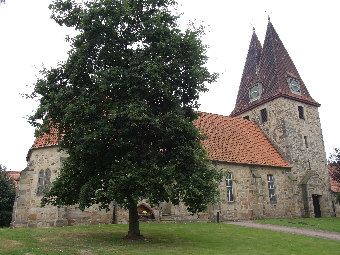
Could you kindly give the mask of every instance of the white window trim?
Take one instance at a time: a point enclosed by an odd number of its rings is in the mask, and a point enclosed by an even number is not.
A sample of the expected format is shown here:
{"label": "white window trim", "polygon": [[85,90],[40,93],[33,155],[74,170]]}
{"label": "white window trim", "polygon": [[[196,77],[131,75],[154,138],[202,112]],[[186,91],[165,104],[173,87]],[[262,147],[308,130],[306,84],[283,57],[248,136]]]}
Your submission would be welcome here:
{"label": "white window trim", "polygon": [[233,181],[232,177],[233,179],[232,173],[231,173],[226,176],[226,181],[227,197],[227,201],[230,202],[234,202],[234,198],[233,185]]}

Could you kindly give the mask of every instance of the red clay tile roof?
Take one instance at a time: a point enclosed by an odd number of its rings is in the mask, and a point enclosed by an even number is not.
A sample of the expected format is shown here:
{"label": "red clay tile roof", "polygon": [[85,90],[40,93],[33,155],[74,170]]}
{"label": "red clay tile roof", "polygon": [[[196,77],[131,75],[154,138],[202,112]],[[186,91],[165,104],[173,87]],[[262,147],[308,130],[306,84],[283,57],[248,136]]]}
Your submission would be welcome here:
{"label": "red clay tile roof", "polygon": [[46,133],[41,134],[41,136],[37,137],[34,143],[31,148],[31,149],[47,147],[48,146],[53,146],[58,145],[58,140],[57,133],[59,132],[55,128],[51,130],[50,134],[46,134]]}
{"label": "red clay tile roof", "polygon": [[337,169],[337,166],[335,165],[328,165],[329,174],[330,174],[331,190],[334,192],[340,192],[340,183],[333,179],[331,175],[331,173]]}
{"label": "red clay tile roof", "polygon": [[202,113],[195,123],[208,138],[202,142],[204,147],[208,152],[208,158],[214,160],[237,163],[290,168],[291,167],[272,145],[258,125],[254,122],[239,118],[235,118],[209,113]]}
{"label": "red clay tile roof", "polygon": [[[254,46],[250,45],[245,66],[251,66],[258,65],[258,70],[257,77],[254,77],[253,71],[249,74],[243,74],[251,77],[250,81],[242,77],[235,107],[230,116],[236,116],[259,105],[281,96],[316,106],[320,106],[310,95],[295,66],[273,26],[271,22],[268,22],[267,30],[260,61],[253,57],[254,53]],[[260,99],[250,102],[249,93],[249,89],[257,82],[261,82],[263,91]],[[290,89],[287,80],[288,76],[298,80],[300,85],[301,95],[295,94]],[[248,63],[248,61],[253,61],[253,63]],[[255,39],[253,34],[252,41]]]}
{"label": "red clay tile roof", "polygon": [[7,173],[9,177],[13,178],[13,179],[15,183],[16,186],[18,181],[19,181],[20,175],[20,171],[6,171],[6,173]]}
{"label": "red clay tile roof", "polygon": [[[258,165],[282,167],[291,167],[277,151],[269,141],[258,125],[254,122],[242,119],[223,116],[215,114],[205,113],[201,113],[201,115],[194,124],[201,129],[203,133],[207,135],[208,139],[202,142],[209,155],[209,159],[214,160],[229,162],[251,164]],[[52,130],[50,135],[44,134],[36,139],[31,149],[40,148],[57,145],[57,130]]]}

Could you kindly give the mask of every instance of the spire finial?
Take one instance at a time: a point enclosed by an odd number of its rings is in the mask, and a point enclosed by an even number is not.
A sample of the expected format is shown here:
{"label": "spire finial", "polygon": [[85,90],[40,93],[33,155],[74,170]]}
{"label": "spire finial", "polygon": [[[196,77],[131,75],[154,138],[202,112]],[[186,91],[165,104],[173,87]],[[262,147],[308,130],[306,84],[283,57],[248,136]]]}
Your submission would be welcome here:
{"label": "spire finial", "polygon": [[268,15],[268,20],[270,23],[270,15]]}

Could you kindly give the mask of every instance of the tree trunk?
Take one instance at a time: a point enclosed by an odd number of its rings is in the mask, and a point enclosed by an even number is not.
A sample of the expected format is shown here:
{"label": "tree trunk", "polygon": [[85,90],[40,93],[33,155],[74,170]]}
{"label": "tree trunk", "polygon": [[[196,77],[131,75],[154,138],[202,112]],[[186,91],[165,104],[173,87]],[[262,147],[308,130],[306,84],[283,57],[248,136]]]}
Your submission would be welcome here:
{"label": "tree trunk", "polygon": [[131,239],[134,240],[143,238],[143,237],[140,233],[139,225],[137,208],[137,204],[133,202],[131,202],[129,208],[129,231],[127,236],[126,237],[127,239]]}

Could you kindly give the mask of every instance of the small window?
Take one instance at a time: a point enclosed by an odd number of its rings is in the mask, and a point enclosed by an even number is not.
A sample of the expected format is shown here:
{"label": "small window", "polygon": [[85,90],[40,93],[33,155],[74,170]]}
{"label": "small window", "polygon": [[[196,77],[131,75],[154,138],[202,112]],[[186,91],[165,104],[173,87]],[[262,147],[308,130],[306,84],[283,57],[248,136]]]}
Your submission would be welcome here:
{"label": "small window", "polygon": [[230,174],[232,173],[228,174],[226,178],[226,182],[227,194],[228,202],[232,202],[234,201],[233,192],[233,187],[232,187],[233,185],[232,174]]}
{"label": "small window", "polygon": [[268,118],[267,112],[266,108],[265,108],[261,110],[261,117],[262,123],[267,122]]}
{"label": "small window", "polygon": [[308,160],[308,170],[311,170],[311,167],[310,160]]}
{"label": "small window", "polygon": [[275,192],[274,178],[273,175],[267,175],[268,186],[269,194],[270,201],[274,203],[277,202]]}
{"label": "small window", "polygon": [[304,114],[304,110],[302,106],[298,106],[298,111],[300,120],[301,119],[305,119]]}
{"label": "small window", "polygon": [[304,140],[306,148],[308,148],[308,143],[307,136],[304,136]]}
{"label": "small window", "polygon": [[248,120],[249,120],[249,116],[245,116],[245,117],[242,118]]}

